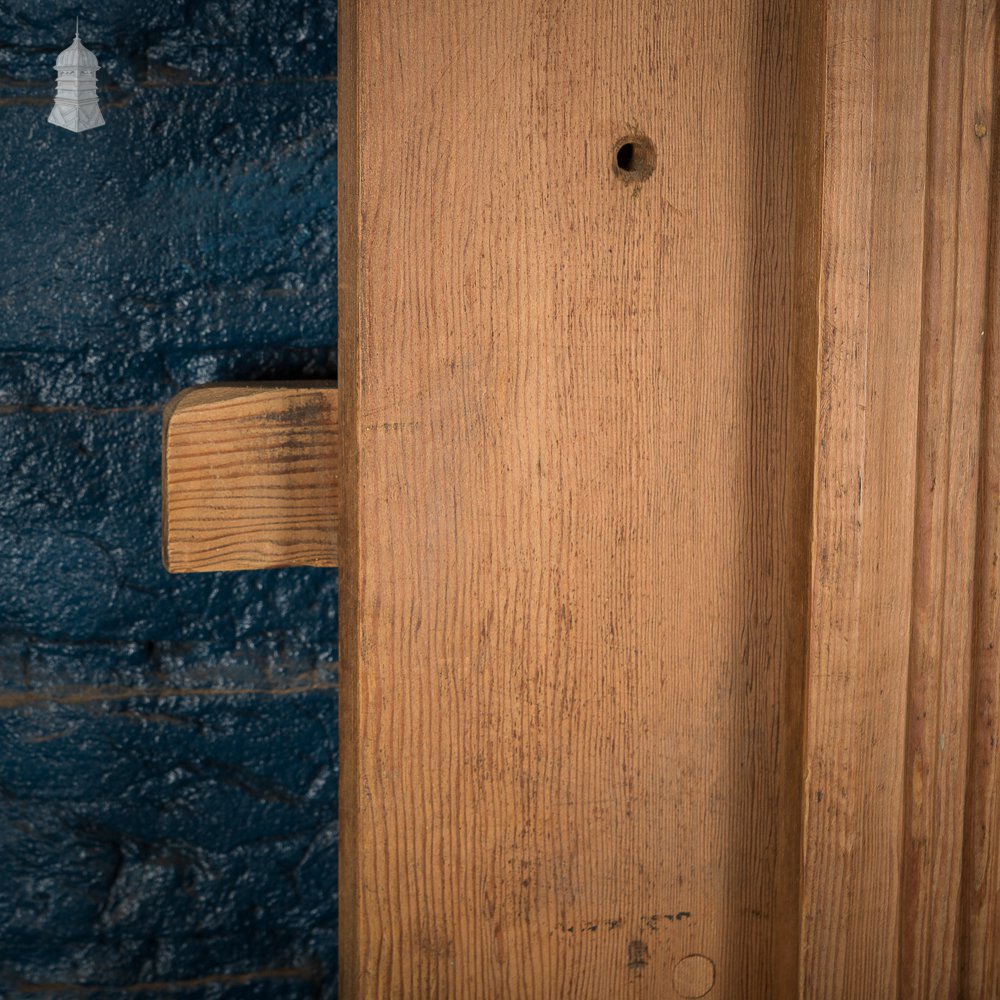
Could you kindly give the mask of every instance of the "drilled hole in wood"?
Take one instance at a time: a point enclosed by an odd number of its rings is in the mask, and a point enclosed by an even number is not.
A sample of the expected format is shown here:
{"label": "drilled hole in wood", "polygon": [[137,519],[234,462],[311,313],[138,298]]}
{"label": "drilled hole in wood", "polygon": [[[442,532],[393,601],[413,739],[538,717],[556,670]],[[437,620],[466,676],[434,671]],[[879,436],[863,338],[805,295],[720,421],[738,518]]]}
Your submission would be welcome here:
{"label": "drilled hole in wood", "polygon": [[619,147],[617,155],[617,163],[619,168],[625,171],[629,171],[633,169],[634,151],[634,143],[628,142]]}
{"label": "drilled hole in wood", "polygon": [[629,181],[643,180],[651,175],[656,161],[655,147],[647,137],[638,135],[624,137],[616,144],[614,156],[614,168],[617,175],[624,180]]}

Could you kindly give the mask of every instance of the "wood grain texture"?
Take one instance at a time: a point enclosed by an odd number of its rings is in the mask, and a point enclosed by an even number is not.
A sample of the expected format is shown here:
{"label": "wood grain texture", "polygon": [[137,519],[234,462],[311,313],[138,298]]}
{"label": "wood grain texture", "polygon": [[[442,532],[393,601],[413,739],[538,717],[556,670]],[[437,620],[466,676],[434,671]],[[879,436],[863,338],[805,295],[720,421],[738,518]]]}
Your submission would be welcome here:
{"label": "wood grain texture", "polygon": [[[930,3],[919,0],[897,7],[871,0],[827,6],[824,37],[824,151],[820,227],[818,410],[806,713],[800,993],[805,996],[887,998],[897,994],[903,774],[912,571],[914,487],[926,148],[926,112]],[[907,107],[908,125],[896,126],[901,107]],[[891,131],[893,146],[882,140]]]}
{"label": "wood grain texture", "polygon": [[901,909],[900,996],[925,998],[996,995],[972,985],[976,963],[965,964],[965,981],[961,949],[963,848],[966,806],[975,605],[975,570],[989,239],[992,105],[995,38],[994,8],[972,1],[960,4],[935,4],[932,15],[929,66],[928,142],[916,479],[916,499],[906,756],[906,786]]}
{"label": "wood grain texture", "polygon": [[[818,28],[811,6],[769,1],[696,4],[434,0],[342,4],[341,121],[341,387],[344,418],[345,547],[342,562],[342,986],[345,997],[665,998],[698,988],[711,966],[714,997],[791,996],[796,988],[800,826],[802,665],[805,657],[816,318],[803,323],[816,263]],[[657,165],[642,182],[615,172],[615,151],[622,137],[648,137]]]}
{"label": "wood grain texture", "polygon": [[327,383],[304,383],[288,386],[262,384],[220,385],[190,389],[178,395],[165,411],[163,435],[163,555],[168,570],[176,573],[276,568],[291,566],[336,566],[339,507],[337,480],[340,465],[337,390]]}
{"label": "wood grain texture", "polygon": [[[967,169],[977,177],[986,169],[990,174],[985,324],[979,332],[984,351],[975,554],[971,713],[965,811],[961,927],[961,998],[990,998],[1000,995],[1000,721],[997,714],[1000,703],[1000,254],[1000,197],[998,140],[1000,119],[996,112],[1000,60],[996,56],[998,11],[995,3],[983,5],[982,20],[971,22],[992,44],[993,71],[974,60],[965,119],[972,119],[979,145],[972,145],[966,156]],[[970,295],[963,336],[974,337],[978,318],[976,299]],[[976,268],[978,261],[970,254],[969,265]],[[973,229],[973,238],[982,239],[978,229]],[[972,200],[974,211],[981,206]]]}
{"label": "wood grain texture", "polygon": [[993,430],[987,402],[997,386],[984,372],[994,116],[995,4],[977,2],[915,2],[894,7],[878,3],[827,6],[824,31],[824,152],[820,228],[818,415],[806,718],[800,995],[811,997],[989,998],[996,995],[996,904],[987,873],[1000,836],[990,783],[996,781],[990,705],[996,683],[987,634],[998,613],[986,555],[996,488],[981,457],[981,437]]}

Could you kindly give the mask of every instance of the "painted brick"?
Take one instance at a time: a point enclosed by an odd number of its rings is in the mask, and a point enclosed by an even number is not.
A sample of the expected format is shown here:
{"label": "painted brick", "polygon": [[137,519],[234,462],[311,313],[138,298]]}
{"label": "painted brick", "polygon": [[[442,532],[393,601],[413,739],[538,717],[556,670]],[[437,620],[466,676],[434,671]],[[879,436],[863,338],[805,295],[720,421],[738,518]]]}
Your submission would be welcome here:
{"label": "painted brick", "polygon": [[[159,412],[49,413],[19,410],[0,416],[0,586],[0,649],[19,653],[22,672],[2,671],[0,690],[14,685],[123,683],[114,674],[118,657],[125,656],[126,682],[148,685],[158,680],[180,685],[195,683],[208,663],[243,683],[265,670],[310,671],[336,662],[337,574],[320,570],[169,576],[160,560]],[[54,673],[46,669],[46,660],[59,665]],[[36,654],[48,646],[48,657]]]}
{"label": "painted brick", "polygon": [[334,83],[291,83],[140,89],[125,108],[108,110],[106,127],[78,135],[46,124],[47,105],[8,108],[0,120],[0,144],[12,154],[4,170],[5,222],[18,238],[0,241],[0,271],[9,277],[0,299],[0,403],[112,407],[160,402],[188,384],[227,379],[335,376],[336,296],[335,236],[336,147]]}
{"label": "painted brick", "polygon": [[0,980],[15,988],[52,982],[101,987],[266,973],[270,969],[297,969],[297,978],[332,984],[336,914],[336,700],[329,691],[295,694],[121,699],[74,706],[54,702],[0,712],[0,848],[4,856],[5,885],[0,897]]}
{"label": "painted brick", "polygon": [[167,995],[185,1000],[331,997],[336,995],[337,574],[318,570],[169,577],[160,562],[160,423],[163,403],[184,386],[218,380],[336,378],[336,4],[323,2],[110,0],[82,13],[81,34],[103,63],[99,81],[107,127],[77,136],[46,124],[56,53],[70,42],[78,4],[16,1],[0,5],[0,139],[5,225],[0,241],[0,890],[0,997],[88,997],[100,1000]]}

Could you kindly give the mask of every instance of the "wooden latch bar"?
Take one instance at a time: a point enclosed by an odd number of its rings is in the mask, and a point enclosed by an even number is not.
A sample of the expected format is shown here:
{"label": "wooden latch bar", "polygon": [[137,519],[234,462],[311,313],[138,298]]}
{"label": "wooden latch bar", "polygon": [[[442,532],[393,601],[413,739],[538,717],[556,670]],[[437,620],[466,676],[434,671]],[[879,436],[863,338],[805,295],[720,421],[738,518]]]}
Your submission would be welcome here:
{"label": "wooden latch bar", "polygon": [[333,383],[303,382],[292,385],[258,384],[219,384],[183,390],[166,408],[163,426],[163,555],[166,568],[173,573],[267,569],[296,566],[332,567],[337,565],[338,491],[339,449],[337,391]]}

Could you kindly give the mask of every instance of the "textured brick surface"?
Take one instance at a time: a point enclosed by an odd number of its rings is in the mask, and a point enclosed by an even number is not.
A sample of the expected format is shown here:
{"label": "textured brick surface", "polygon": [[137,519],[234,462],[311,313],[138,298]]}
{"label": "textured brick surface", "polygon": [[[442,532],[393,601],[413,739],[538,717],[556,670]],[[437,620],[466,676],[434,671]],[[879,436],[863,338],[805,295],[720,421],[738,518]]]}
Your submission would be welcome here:
{"label": "textured brick surface", "polygon": [[56,53],[72,39],[77,4],[0,2],[0,167],[4,225],[0,243],[0,777],[0,996],[242,998],[334,997],[336,956],[336,574],[320,571],[169,577],[159,557],[159,436],[162,405],[180,387],[220,379],[336,377],[336,7],[332,2],[112,0],[82,11],[81,35],[103,62],[99,82],[107,127],[77,136],[46,124]]}

